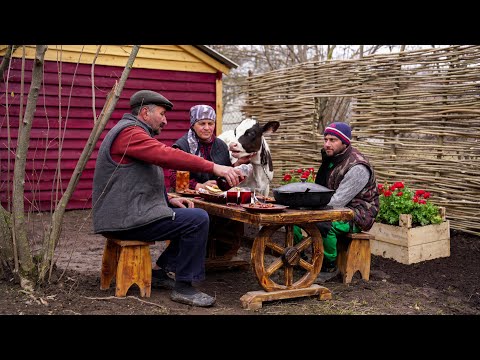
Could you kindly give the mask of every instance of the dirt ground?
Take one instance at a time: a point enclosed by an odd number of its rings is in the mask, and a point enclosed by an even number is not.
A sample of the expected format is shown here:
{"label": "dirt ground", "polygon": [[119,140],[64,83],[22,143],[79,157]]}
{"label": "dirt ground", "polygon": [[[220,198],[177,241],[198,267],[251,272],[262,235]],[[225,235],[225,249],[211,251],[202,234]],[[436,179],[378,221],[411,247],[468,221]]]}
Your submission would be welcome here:
{"label": "dirt ground", "polygon": [[[67,211],[60,246],[57,250],[57,267],[54,272],[50,284],[37,288],[33,294],[24,293],[12,279],[0,280],[0,314],[83,315],[327,315],[348,315],[353,314],[382,315],[391,314],[400,315],[447,314],[480,315],[480,237],[451,230],[451,256],[410,265],[405,265],[373,255],[370,282],[363,281],[357,272],[351,284],[345,286],[338,277],[323,285],[332,291],[333,299],[321,302],[315,297],[306,297],[278,301],[264,302],[262,308],[257,310],[246,310],[241,307],[240,297],[249,291],[262,290],[250,267],[207,272],[207,279],[199,285],[200,289],[217,298],[217,304],[210,308],[199,308],[172,302],[169,298],[169,290],[152,288],[151,298],[141,298],[137,287],[133,285],[125,298],[116,298],[114,284],[107,290],[100,290],[100,269],[104,243],[104,237],[93,234],[89,211]],[[29,222],[29,230],[36,234],[33,239],[39,242],[45,221],[45,214],[32,216]],[[250,248],[246,246],[239,249],[238,258],[249,260]],[[158,242],[152,249],[152,260],[156,259],[162,248]]]}

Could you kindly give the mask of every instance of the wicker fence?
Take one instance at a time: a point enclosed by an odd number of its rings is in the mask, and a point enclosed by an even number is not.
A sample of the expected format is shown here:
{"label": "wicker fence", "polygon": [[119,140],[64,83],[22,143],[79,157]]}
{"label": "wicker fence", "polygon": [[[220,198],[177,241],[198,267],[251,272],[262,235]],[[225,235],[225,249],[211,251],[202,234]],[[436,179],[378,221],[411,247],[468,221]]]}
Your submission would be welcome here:
{"label": "wicker fence", "polygon": [[272,187],[278,186],[284,172],[297,167],[319,167],[324,126],[333,121],[346,121],[352,126],[354,139],[351,143],[369,157],[375,169],[379,182],[403,181],[413,189],[425,189],[432,192],[434,203],[446,207],[452,228],[480,235],[480,46],[454,46],[446,48],[415,51],[384,55],[375,55],[356,60],[305,63],[289,68],[250,77],[242,91],[248,97],[243,110],[245,116],[257,118],[261,123],[272,120],[280,121],[280,129],[268,139],[274,161],[275,175]]}

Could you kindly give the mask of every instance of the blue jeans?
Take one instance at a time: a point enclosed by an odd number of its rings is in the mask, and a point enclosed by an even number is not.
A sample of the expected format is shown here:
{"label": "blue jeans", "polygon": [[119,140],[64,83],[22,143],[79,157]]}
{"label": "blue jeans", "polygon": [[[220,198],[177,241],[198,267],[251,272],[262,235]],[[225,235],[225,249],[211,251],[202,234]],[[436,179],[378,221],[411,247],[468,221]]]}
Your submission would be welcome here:
{"label": "blue jeans", "polygon": [[171,217],[161,219],[149,224],[133,229],[108,233],[108,235],[123,240],[160,241],[171,240],[170,244],[157,260],[156,264],[168,272],[174,272],[176,280],[181,281],[200,281],[205,279],[205,269],[206,247],[208,238],[209,224],[209,218],[208,214],[205,210],[197,208],[172,208],[176,215],[173,221]]}

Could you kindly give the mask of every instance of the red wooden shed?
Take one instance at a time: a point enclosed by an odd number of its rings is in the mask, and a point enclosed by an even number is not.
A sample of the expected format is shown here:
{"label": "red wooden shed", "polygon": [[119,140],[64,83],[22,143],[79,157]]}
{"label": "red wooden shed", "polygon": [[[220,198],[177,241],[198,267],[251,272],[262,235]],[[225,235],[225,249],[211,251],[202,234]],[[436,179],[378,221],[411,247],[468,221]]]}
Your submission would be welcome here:
{"label": "red wooden shed", "polygon": [[[115,82],[119,80],[131,51],[132,45],[102,45],[98,56],[95,60],[98,45],[49,45],[45,57],[44,77],[33,122],[26,166],[25,193],[25,210],[48,211],[55,207],[57,194],[65,190],[93,126],[92,87],[95,92],[95,111],[98,118],[108,94]],[[150,45],[141,47],[117,105],[82,175],[75,192],[68,205],[67,209],[80,209],[91,208],[92,181],[98,147],[107,131],[119,121],[123,114],[129,112],[129,98],[135,92],[142,89],[150,89],[161,93],[174,103],[174,109],[167,114],[168,123],[158,139],[170,145],[189,129],[189,110],[191,106],[201,103],[212,105],[217,111],[217,132],[221,132],[222,114],[222,74],[227,75],[236,64],[206,46],[196,45]],[[16,48],[11,59],[11,65],[4,73],[4,78],[0,85],[0,203],[8,210],[12,185],[16,143],[20,114],[24,112],[31,79],[35,45]],[[0,58],[5,54],[7,46],[0,44]],[[94,81],[92,85],[92,65],[94,61]],[[25,70],[22,80],[22,65]]]}

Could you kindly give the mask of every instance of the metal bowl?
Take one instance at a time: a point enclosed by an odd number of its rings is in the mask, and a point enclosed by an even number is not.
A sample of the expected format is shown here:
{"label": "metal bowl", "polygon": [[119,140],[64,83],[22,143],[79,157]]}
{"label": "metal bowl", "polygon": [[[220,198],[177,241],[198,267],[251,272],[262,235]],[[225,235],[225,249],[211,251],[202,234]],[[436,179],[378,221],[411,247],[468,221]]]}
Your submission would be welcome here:
{"label": "metal bowl", "polygon": [[335,191],[323,186],[314,183],[302,182],[293,183],[287,184],[272,190],[277,204],[287,205],[291,208],[305,208],[309,209],[320,208],[325,208],[329,202]]}

